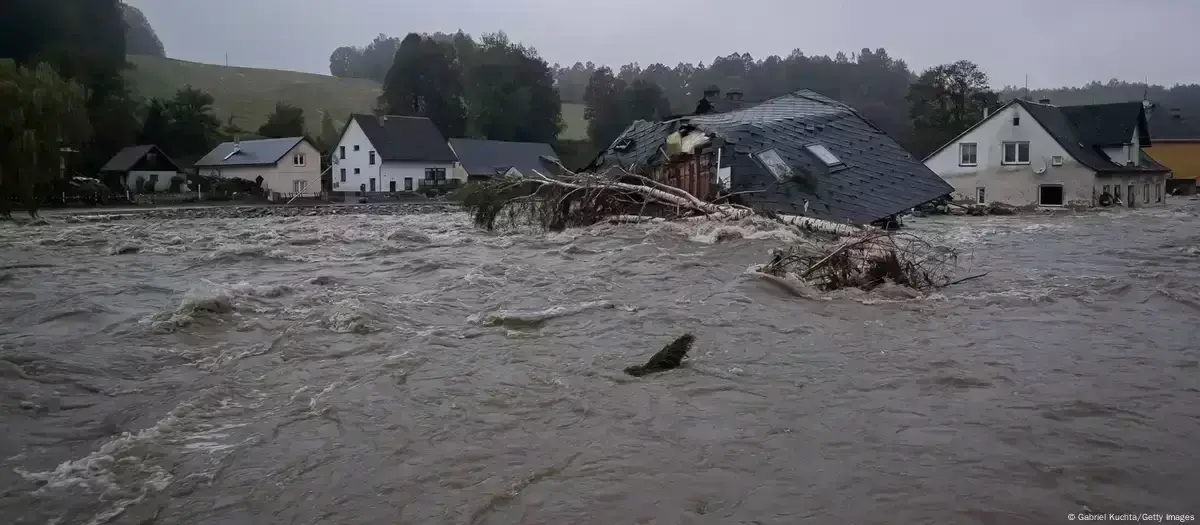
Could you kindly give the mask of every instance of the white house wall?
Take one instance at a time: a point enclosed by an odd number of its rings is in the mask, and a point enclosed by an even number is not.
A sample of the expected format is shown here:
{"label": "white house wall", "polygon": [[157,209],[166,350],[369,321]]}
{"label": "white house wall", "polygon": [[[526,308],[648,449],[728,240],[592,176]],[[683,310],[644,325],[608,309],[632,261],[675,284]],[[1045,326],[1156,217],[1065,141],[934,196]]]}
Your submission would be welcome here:
{"label": "white house wall", "polygon": [[[171,179],[179,175],[176,171],[131,171],[126,174],[124,182],[125,187],[130,191],[136,193],[145,192],[144,181],[150,181],[153,175],[158,175],[154,188],[154,192],[159,193],[170,190]],[[139,179],[143,181],[142,185],[137,184]]]}
{"label": "white house wall", "polygon": [[[302,140],[280,160],[275,169],[271,171],[270,175],[264,177],[264,186],[270,191],[288,195],[296,193],[309,194],[318,194],[321,190],[320,176],[321,170],[320,152],[306,140]],[[294,158],[297,153],[304,155],[304,163],[300,166],[295,165]],[[301,191],[297,192],[298,183],[303,185]]]}
{"label": "white house wall", "polygon": [[[369,164],[370,152],[375,151],[374,147],[355,119],[351,118],[349,123],[337,146],[333,151],[334,159],[332,179],[334,191],[358,191],[361,185],[366,186],[370,178],[380,179],[379,172],[382,166],[382,160],[377,157],[375,166]],[[344,147],[345,159],[341,158],[340,153]],[[355,146],[359,147],[358,151],[353,150]]]}
{"label": "white house wall", "polygon": [[[1059,185],[1063,186],[1065,205],[1092,205],[1095,180],[1094,171],[1073,159],[1044,128],[1018,104],[1011,104],[955,142],[926,160],[925,164],[953,187],[955,200],[975,202],[978,188],[984,188],[986,203],[998,202],[1014,206],[1038,205],[1040,185]],[[1026,141],[1030,143],[1029,164],[1019,165],[1003,165],[1003,142]],[[977,166],[959,166],[960,143],[977,143]],[[1056,156],[1062,157],[1062,166],[1054,166],[1051,159]],[[1018,127],[1013,125],[1012,118],[1020,115]],[[1045,168],[1042,174],[1034,172]]]}
{"label": "white house wall", "polygon": [[[413,192],[419,189],[420,180],[424,179],[426,168],[445,168],[448,180],[454,178],[466,182],[465,171],[457,169],[459,163],[385,162],[377,153],[375,165],[370,163],[370,154],[376,150],[356,121],[351,120],[333,153],[337,163],[333,165],[332,179],[335,191],[353,192],[360,191],[371,191],[371,179],[374,179],[376,192],[389,192],[394,180],[397,191],[405,191],[405,179],[411,179]],[[341,147],[345,147],[346,159],[341,159]],[[359,146],[359,151],[354,151],[355,145]]]}

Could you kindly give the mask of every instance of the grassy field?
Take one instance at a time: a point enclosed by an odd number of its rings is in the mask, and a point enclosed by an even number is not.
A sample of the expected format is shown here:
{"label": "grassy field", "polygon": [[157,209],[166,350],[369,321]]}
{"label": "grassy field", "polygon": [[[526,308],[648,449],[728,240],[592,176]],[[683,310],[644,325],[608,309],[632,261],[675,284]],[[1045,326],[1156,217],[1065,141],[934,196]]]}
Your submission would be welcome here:
{"label": "grassy field", "polygon": [[[243,129],[254,130],[264,123],[278,100],[300,107],[305,111],[308,128],[315,135],[320,133],[321,114],[327,111],[340,126],[351,112],[370,113],[374,107],[381,88],[377,82],[360,79],[343,79],[331,76],[289,71],[223,66],[147,56],[130,56],[134,67],[127,75],[136,93],[146,97],[170,98],[178,89],[190,85],[214,95],[215,109],[223,123],[232,114],[235,118],[235,123]],[[568,139],[586,139],[586,123],[583,119],[583,104],[563,104],[563,116],[567,126],[561,137]]]}

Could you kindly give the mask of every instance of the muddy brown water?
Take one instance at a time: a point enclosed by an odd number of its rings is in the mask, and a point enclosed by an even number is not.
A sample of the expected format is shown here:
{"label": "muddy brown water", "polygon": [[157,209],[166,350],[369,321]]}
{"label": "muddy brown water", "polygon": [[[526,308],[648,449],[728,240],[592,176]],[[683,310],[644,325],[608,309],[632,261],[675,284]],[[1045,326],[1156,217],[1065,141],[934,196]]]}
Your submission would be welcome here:
{"label": "muddy brown water", "polygon": [[[1200,201],[1175,200],[1165,209],[1058,216],[924,219],[912,227],[963,249],[976,270],[992,273],[927,298],[892,290],[826,294],[780,286],[746,272],[791,234],[763,227],[615,226],[549,235],[489,235],[472,230],[458,215],[297,217],[236,220],[147,220],[23,227],[0,225],[0,520],[17,524],[531,524],[1060,523],[1070,512],[1200,513],[1200,330]],[[636,380],[620,373],[686,331],[699,339],[686,368]]]}

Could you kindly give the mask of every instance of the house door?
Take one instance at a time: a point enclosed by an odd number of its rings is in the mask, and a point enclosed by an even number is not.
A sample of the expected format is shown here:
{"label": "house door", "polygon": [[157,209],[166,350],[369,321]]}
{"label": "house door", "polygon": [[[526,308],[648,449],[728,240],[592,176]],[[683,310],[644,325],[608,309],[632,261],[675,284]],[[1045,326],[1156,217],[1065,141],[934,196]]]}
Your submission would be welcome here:
{"label": "house door", "polygon": [[376,179],[374,178],[370,178],[369,181],[369,191],[371,192],[375,192],[376,190]]}
{"label": "house door", "polygon": [[389,180],[389,191],[393,193],[397,192],[397,184],[395,180],[391,180],[390,182]]}
{"label": "house door", "polygon": [[413,187],[413,178],[409,177],[410,178],[405,178],[404,187],[405,191],[412,191]]}
{"label": "house door", "polygon": [[1135,202],[1136,198],[1135,191],[1135,185],[1129,184],[1127,187],[1127,197],[1128,207],[1132,208],[1135,207]]}
{"label": "house door", "polygon": [[301,194],[305,192],[306,186],[306,181],[302,180],[294,180],[293,187],[293,194]]}

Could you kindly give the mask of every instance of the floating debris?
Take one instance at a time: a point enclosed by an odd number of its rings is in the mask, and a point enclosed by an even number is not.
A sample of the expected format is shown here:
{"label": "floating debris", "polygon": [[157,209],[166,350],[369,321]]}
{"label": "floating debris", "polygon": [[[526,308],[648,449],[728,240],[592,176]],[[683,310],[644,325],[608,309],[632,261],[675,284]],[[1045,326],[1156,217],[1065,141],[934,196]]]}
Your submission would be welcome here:
{"label": "floating debris", "polygon": [[635,377],[640,377],[677,368],[681,365],[684,358],[695,340],[694,335],[686,334],[676,339],[654,355],[646,364],[627,367],[624,372]]}

